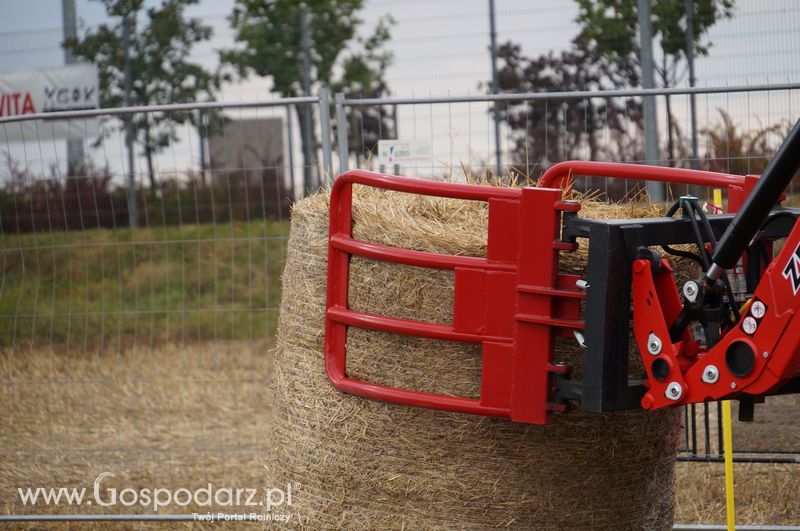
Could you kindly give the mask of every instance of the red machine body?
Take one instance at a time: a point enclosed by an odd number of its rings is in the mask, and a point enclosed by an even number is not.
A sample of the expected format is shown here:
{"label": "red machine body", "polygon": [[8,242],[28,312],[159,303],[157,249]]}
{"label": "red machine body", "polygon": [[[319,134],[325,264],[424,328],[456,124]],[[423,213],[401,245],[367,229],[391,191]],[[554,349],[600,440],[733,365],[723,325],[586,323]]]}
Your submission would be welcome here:
{"label": "red machine body", "polygon": [[[340,390],[369,398],[407,405],[459,412],[506,417],[519,422],[546,423],[548,411],[564,408],[550,404],[549,374],[566,369],[552,364],[553,337],[562,329],[583,328],[578,316],[582,292],[575,287],[576,277],[559,273],[557,267],[559,250],[575,247],[559,241],[560,212],[578,210],[579,204],[562,202],[560,189],[518,189],[433,182],[384,176],[354,169],[336,179],[331,196],[331,205],[325,351],[325,366],[331,382]],[[395,248],[352,239],[352,188],[354,184],[377,187],[395,191],[489,202],[487,258],[453,256]],[[436,339],[482,344],[483,353],[481,394],[479,400],[418,392],[382,386],[349,378],[346,372],[346,335],[349,326]],[[354,255],[415,266],[454,270],[455,277],[455,297],[452,326],[448,326],[356,312],[347,308],[349,258]],[[519,228],[535,223],[540,230],[524,233]]]}
{"label": "red machine body", "polygon": [[[555,336],[583,332],[586,327],[580,308],[587,292],[579,277],[558,271],[559,253],[576,247],[576,240],[565,237],[567,220],[576,219],[580,204],[562,200],[573,174],[659,181],[726,188],[730,210],[740,207],[759,178],[661,167],[590,162],[566,162],[553,166],[542,178],[539,186],[519,189],[436,182],[382,175],[360,170],[349,171],[336,179],[331,196],[325,351],[325,367],[332,384],[341,391],[391,403],[465,413],[498,416],[525,423],[546,424],[552,412],[565,412],[568,404],[591,392],[568,380],[571,369],[553,358]],[[748,305],[747,316],[756,320],[756,330],[744,329],[744,319],[708,351],[686,330],[677,341],[670,340],[670,326],[682,309],[682,299],[666,260],[656,264],[644,258],[631,261],[633,329],[647,374],[641,385],[628,387],[645,410],[730,397],[744,392],[759,395],[775,391],[800,372],[800,322],[794,322],[800,301],[800,229],[793,230],[779,256],[768,266],[754,294],[758,316],[753,315],[753,304]],[[488,202],[489,219],[487,256],[483,258],[445,255],[391,247],[353,239],[352,189],[355,184],[394,191]],[[392,333],[481,344],[483,355],[480,399],[454,397],[383,386],[350,378],[347,373],[347,330],[352,326]],[[352,255],[390,262],[455,271],[455,294],[452,324],[443,325],[358,312],[348,309],[349,260]],[[743,344],[756,354],[751,367],[730,366],[742,361],[731,350],[744,350]],[[661,339],[660,349],[647,349],[653,336]],[[716,369],[716,379],[704,377],[711,365]]]}
{"label": "red machine body", "polygon": [[[744,308],[741,321],[733,327],[708,351],[699,347],[688,332],[678,342],[664,341],[660,353],[650,355],[648,341],[652,334],[659,338],[670,338],[669,323],[674,321],[681,308],[681,299],[674,279],[665,260],[659,270],[654,272],[649,260],[636,260],[633,265],[634,332],[648,375],[649,389],[642,399],[642,408],[649,409],[735,397],[743,393],[758,396],[777,390],[800,373],[800,321],[797,317],[800,306],[800,230],[795,229],[789,235],[780,254],[769,264],[752,298]],[[667,377],[657,378],[652,368],[656,360],[663,360],[670,369]],[[751,363],[749,354],[742,367],[737,366],[736,351],[753,352]],[[668,386],[680,385],[677,396],[668,392]]]}

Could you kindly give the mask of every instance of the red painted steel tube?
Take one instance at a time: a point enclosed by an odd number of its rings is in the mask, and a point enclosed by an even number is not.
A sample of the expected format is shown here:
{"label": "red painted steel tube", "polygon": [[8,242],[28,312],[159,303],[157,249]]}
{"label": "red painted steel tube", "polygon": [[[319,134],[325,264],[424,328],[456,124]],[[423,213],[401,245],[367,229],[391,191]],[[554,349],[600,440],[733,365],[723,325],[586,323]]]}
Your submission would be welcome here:
{"label": "red painted steel tube", "polygon": [[515,271],[514,266],[506,263],[492,263],[483,258],[475,257],[450,255],[405,249],[356,240],[350,237],[341,234],[337,234],[330,237],[330,244],[338,250],[376,260],[389,261],[413,266],[452,270],[458,267],[479,267],[486,270],[499,271]]}
{"label": "red painted steel tube", "polygon": [[419,407],[460,413],[486,415],[504,417],[508,417],[508,409],[504,407],[495,407],[482,404],[477,400],[473,399],[421,392],[388,387],[343,377],[335,378],[329,374],[331,381],[338,390],[375,400],[415,407]]}
{"label": "red painted steel tube", "polygon": [[358,327],[390,333],[410,335],[440,340],[473,343],[479,343],[489,341],[501,343],[505,342],[510,343],[510,337],[494,337],[481,334],[460,332],[449,326],[419,321],[383,317],[373,314],[359,312],[336,306],[327,309],[327,316],[335,322]]}
{"label": "red painted steel tube", "polygon": [[543,324],[557,327],[575,329],[585,329],[585,322],[580,320],[570,319],[559,319],[540,315],[517,313],[514,318],[518,321],[539,324]]}
{"label": "red painted steel tube", "polygon": [[364,170],[350,170],[336,178],[333,187],[334,191],[349,183],[365,185],[383,189],[420,195],[426,195],[478,201],[487,201],[491,198],[518,199],[522,191],[517,188],[512,188],[456,183],[445,183],[407,177],[398,178]]}
{"label": "red painted steel tube", "polygon": [[741,188],[745,183],[744,176],[697,170],[636,164],[587,161],[566,161],[554,165],[545,172],[539,181],[539,187],[548,188],[566,188],[570,175],[580,175],[668,182],[691,185],[705,186],[725,188]]}

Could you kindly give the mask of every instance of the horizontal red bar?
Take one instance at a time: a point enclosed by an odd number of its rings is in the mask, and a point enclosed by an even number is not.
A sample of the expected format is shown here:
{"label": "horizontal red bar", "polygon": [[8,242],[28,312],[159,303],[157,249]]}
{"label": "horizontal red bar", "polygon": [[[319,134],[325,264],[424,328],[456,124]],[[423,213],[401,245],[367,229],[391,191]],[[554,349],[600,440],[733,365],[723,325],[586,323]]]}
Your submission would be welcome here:
{"label": "horizontal red bar", "polygon": [[513,340],[509,337],[497,337],[471,333],[459,332],[448,326],[425,322],[385,317],[367,313],[357,312],[338,306],[333,306],[327,309],[327,317],[336,322],[361,328],[405,335],[410,335],[440,340],[473,343],[481,343],[485,341],[509,343]]}
{"label": "horizontal red bar", "polygon": [[591,161],[564,161],[553,166],[544,173],[539,182],[539,187],[548,188],[564,188],[568,178],[574,175],[580,175],[643,180],[678,183],[691,185],[712,186],[727,188],[733,186],[742,187],[746,179],[742,176],[698,170],[635,164],[629,164]]}
{"label": "horizontal red bar", "polygon": [[546,295],[569,298],[585,299],[586,295],[584,291],[573,291],[542,286],[524,285],[518,285],[517,290],[524,293]]}
{"label": "horizontal red bar", "polygon": [[398,404],[461,413],[487,415],[501,417],[509,417],[509,408],[482,405],[478,400],[386,387],[344,377],[340,379],[331,379],[334,386],[341,391],[376,400]]}
{"label": "horizontal red bar", "polygon": [[389,261],[414,266],[443,269],[454,269],[458,267],[469,267],[492,271],[503,271],[514,272],[516,268],[515,264],[488,261],[484,258],[450,255],[405,249],[377,244],[354,239],[344,234],[330,235],[330,243],[337,249],[352,254],[383,261]]}
{"label": "horizontal red bar", "polygon": [[544,316],[528,314],[517,314],[513,317],[518,321],[536,324],[542,324],[551,326],[555,326],[563,328],[582,329],[585,327],[585,323],[579,320],[565,319],[561,319]]}
{"label": "horizontal red bar", "polygon": [[560,201],[555,204],[555,209],[566,212],[577,212],[581,210],[581,205],[578,201],[572,202],[568,202]]}
{"label": "horizontal red bar", "polygon": [[407,177],[398,178],[364,170],[350,170],[340,175],[334,182],[334,187],[341,186],[348,182],[395,191],[420,195],[428,195],[469,200],[487,201],[491,198],[519,199],[522,190],[518,188],[501,187],[454,183],[445,183]]}
{"label": "horizontal red bar", "polygon": [[553,249],[560,250],[570,251],[574,251],[578,249],[578,242],[557,241],[553,241]]}

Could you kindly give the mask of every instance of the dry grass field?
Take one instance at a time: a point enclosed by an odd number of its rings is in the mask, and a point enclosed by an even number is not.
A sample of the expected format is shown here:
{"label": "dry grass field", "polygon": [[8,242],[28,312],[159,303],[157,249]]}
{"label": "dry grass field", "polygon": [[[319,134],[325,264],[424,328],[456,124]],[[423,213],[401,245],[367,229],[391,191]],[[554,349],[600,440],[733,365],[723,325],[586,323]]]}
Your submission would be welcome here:
{"label": "dry grass field", "polygon": [[[49,348],[2,350],[0,357],[0,495],[2,513],[59,513],[120,512],[120,508],[53,506],[23,507],[15,488],[33,486],[91,487],[95,477],[104,471],[116,474],[103,485],[120,489],[128,487],[200,488],[210,482],[216,486],[263,488],[265,455],[269,451],[271,355],[267,346],[240,341],[161,346],[153,350],[138,348],[116,352],[93,351],[76,355]],[[737,517],[740,523],[791,524],[800,520],[800,465],[736,464]],[[723,523],[725,516],[723,468],[722,464],[678,463],[676,523]],[[734,442],[738,448],[797,448],[800,441],[800,399],[785,396],[758,407],[754,425],[735,425]],[[171,506],[162,512],[208,510],[190,505],[185,508]],[[139,507],[131,507],[131,512],[149,512]]]}
{"label": "dry grass field", "polygon": [[[288,225],[284,222],[256,222],[132,231],[93,231],[0,236],[0,363],[0,511],[4,513],[72,513],[121,512],[121,507],[22,506],[17,487],[89,487],[103,471],[115,474],[103,484],[109,488],[200,488],[209,484],[230,488],[263,488],[272,425],[269,384],[272,371],[268,340],[274,332]],[[800,465],[736,465],[737,515],[740,523],[797,524],[800,520]],[[676,523],[724,523],[725,514],[723,468],[722,464],[678,463]],[[800,398],[784,397],[757,407],[755,424],[734,426],[734,446],[743,449],[800,450]],[[207,511],[207,507],[171,507],[161,512]],[[148,513],[144,507],[129,507],[130,512]]]}
{"label": "dry grass field", "polygon": [[[92,352],[77,356],[51,349],[3,350],[0,356],[0,496],[2,513],[64,513],[121,512],[120,507],[77,506],[22,506],[16,487],[92,487],[95,478],[104,471],[115,474],[103,482],[103,488],[189,488],[193,490],[211,483],[216,487],[261,489],[264,477],[263,458],[269,446],[271,409],[269,387],[272,360],[265,345],[255,345],[245,342],[211,342],[116,352]],[[207,512],[207,507],[189,506],[178,510]],[[129,512],[148,513],[148,508],[131,507]],[[174,505],[160,512],[175,512]]]}
{"label": "dry grass field", "polygon": [[[734,468],[737,524],[764,524],[787,525],[800,523],[800,464],[735,463]],[[753,423],[742,423],[736,420],[736,402],[733,409],[734,418],[733,433],[734,449],[738,451],[752,450],[761,451],[775,450],[790,451],[800,451],[800,396],[769,397],[765,404],[756,406],[755,417]],[[725,523],[724,465],[720,463],[681,462],[677,464],[676,513],[676,523]],[[716,453],[716,426],[711,424],[711,451]],[[701,428],[698,443],[699,452],[704,452],[704,445]],[[716,419],[715,406],[711,406],[712,419]],[[700,422],[700,408],[698,408],[698,427]]]}

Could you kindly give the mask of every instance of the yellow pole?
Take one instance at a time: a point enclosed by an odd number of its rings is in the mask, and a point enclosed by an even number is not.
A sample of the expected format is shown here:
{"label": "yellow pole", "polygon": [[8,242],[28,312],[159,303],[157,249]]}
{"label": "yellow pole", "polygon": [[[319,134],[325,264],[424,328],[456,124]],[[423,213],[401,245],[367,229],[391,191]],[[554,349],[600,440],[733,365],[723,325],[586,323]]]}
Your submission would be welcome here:
{"label": "yellow pole", "polygon": [[732,433],[731,404],[729,400],[722,401],[723,423],[724,454],[725,468],[726,502],[726,507],[727,527],[728,531],[735,531],[735,513],[734,490],[733,462],[732,449]]}
{"label": "yellow pole", "polygon": [[[731,404],[729,400],[722,401],[724,457],[725,467],[726,503],[726,511],[727,527],[728,531],[735,531],[735,507],[734,484],[733,467],[732,444],[732,431]],[[722,207],[722,190],[716,187],[713,191],[713,203],[719,207]]]}
{"label": "yellow pole", "polygon": [[717,206],[721,208],[723,207],[722,190],[716,187],[713,191],[713,203]]}

